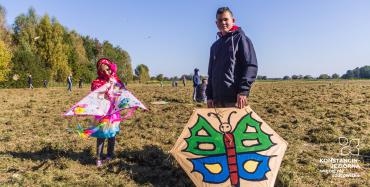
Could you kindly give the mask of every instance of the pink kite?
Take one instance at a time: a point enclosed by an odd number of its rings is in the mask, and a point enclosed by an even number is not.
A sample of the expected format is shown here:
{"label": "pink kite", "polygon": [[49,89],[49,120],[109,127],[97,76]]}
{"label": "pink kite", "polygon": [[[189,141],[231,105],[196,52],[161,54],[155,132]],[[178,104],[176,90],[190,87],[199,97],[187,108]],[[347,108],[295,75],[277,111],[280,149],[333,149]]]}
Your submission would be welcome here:
{"label": "pink kite", "polygon": [[[108,123],[113,123],[119,121],[123,121],[132,115],[135,110],[139,108],[145,111],[148,110],[134,95],[118,82],[114,81],[105,84],[96,89],[89,94],[78,102],[65,113],[64,116],[94,116],[98,123],[94,128],[94,126],[87,129],[83,129],[82,127],[78,126],[77,130],[81,137],[87,137],[93,134]],[[130,110],[122,117],[120,116],[119,112],[128,109]]]}

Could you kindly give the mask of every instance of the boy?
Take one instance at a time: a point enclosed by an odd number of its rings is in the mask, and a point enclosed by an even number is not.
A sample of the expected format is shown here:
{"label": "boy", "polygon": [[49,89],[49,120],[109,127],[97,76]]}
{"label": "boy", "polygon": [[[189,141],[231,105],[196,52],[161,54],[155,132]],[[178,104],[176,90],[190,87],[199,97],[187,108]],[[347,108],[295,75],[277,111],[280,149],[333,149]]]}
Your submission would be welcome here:
{"label": "boy", "polygon": [[219,39],[215,42],[213,44],[210,51],[210,56],[208,72],[207,101],[208,107],[232,107],[237,106],[238,108],[242,108],[248,104],[247,96],[249,96],[249,92],[254,81],[256,79],[258,66],[256,57],[252,43],[239,26],[234,25],[235,21],[231,10],[227,7],[222,7],[217,10],[216,17],[216,24],[220,32],[218,32]]}

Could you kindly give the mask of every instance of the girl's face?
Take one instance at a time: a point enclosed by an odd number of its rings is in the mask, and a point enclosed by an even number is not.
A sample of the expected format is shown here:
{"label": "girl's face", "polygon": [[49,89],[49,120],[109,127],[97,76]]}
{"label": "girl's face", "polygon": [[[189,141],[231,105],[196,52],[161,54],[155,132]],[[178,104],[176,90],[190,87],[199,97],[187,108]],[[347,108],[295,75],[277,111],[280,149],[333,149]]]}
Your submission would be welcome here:
{"label": "girl's face", "polygon": [[111,75],[111,73],[112,73],[110,68],[108,68],[110,67],[105,64],[102,64],[100,67],[101,71],[105,74],[107,75]]}

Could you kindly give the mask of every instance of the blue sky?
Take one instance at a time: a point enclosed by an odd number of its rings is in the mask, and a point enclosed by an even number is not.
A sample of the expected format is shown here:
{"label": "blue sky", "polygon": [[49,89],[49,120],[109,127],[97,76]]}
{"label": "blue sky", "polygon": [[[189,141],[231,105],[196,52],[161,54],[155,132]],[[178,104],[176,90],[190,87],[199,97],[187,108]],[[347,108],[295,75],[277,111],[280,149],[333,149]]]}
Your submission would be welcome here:
{"label": "blue sky", "polygon": [[83,0],[76,1],[68,0],[59,1],[53,0],[29,0],[25,1],[17,0],[6,1],[0,0],[0,4],[7,9],[7,21],[9,25],[13,24],[16,16],[27,11],[30,6],[34,7],[39,15],[48,14],[57,18],[64,26],[81,34],[95,37],[102,41],[107,40],[114,44],[120,46],[129,52],[134,67],[139,64],[145,64],[149,67],[151,75],[162,73],[168,76],[187,74],[191,73],[196,66],[200,69],[201,74],[206,75],[208,66],[209,48],[216,39],[215,13],[218,7],[228,6],[233,10],[237,25],[243,28],[255,47],[259,65],[259,75],[265,75],[269,77],[281,77],[285,75],[300,74],[317,76],[322,73],[332,74],[337,73],[342,74],[349,69],[370,64],[370,1],[362,0],[328,0],[324,1],[316,0],[280,0],[218,1],[205,0],[179,1],[162,0],[152,1],[146,0],[119,1],[107,0],[103,1]]}

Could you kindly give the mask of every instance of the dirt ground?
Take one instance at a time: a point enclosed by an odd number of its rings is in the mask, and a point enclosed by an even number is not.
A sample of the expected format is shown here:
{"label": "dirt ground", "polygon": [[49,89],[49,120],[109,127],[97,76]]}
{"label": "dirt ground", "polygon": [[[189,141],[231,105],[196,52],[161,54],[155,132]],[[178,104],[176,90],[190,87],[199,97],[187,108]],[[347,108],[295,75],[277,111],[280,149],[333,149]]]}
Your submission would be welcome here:
{"label": "dirt ground", "polygon": [[[74,127],[61,114],[89,92],[88,86],[82,89],[75,88],[71,94],[65,88],[7,89],[0,89],[0,102],[2,106],[0,114],[0,184],[19,186],[55,186],[86,185],[103,186],[110,185],[121,186],[193,186],[192,182],[168,153],[183,129],[194,108],[199,107],[207,107],[203,104],[195,103],[191,100],[192,88],[190,84],[186,87],[180,86],[176,88],[166,85],[162,88],[158,85],[128,85],[128,87],[151,111],[145,112],[137,111],[132,119],[125,121],[117,138],[115,153],[117,157],[98,170],[95,165],[95,138],[82,139],[67,127]],[[289,145],[278,175],[276,186],[370,186],[369,177],[370,143],[370,81],[361,80],[351,81],[340,80],[336,81],[276,81],[256,82],[250,96],[250,104],[253,110],[290,144]],[[319,170],[330,169],[330,163],[320,163],[320,158],[342,158],[339,153],[342,146],[337,141],[342,136],[351,139],[360,139],[359,156],[344,157],[360,160],[360,168],[344,170],[358,173],[360,177],[337,178]],[[153,101],[168,101],[163,105],[152,105]]]}

